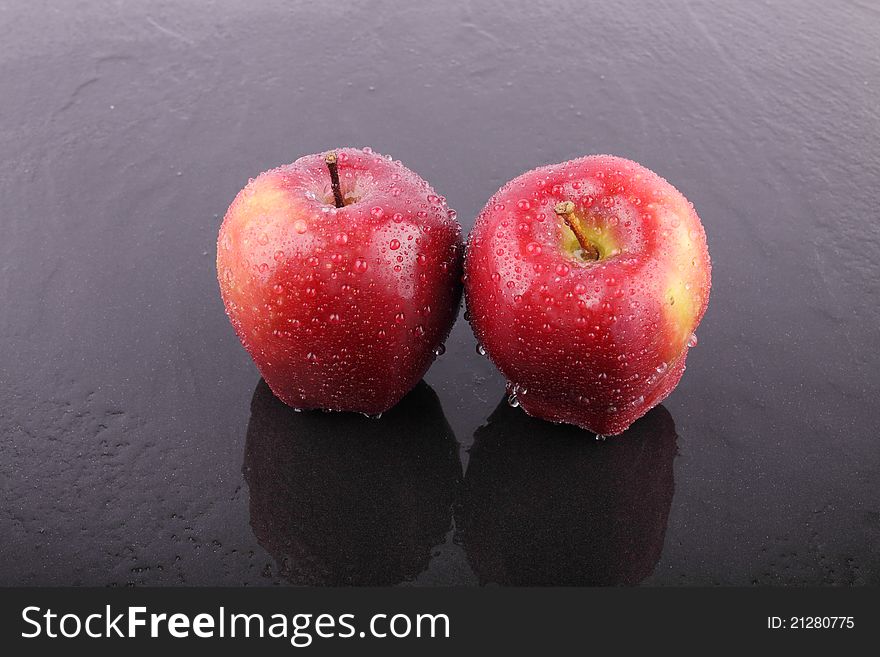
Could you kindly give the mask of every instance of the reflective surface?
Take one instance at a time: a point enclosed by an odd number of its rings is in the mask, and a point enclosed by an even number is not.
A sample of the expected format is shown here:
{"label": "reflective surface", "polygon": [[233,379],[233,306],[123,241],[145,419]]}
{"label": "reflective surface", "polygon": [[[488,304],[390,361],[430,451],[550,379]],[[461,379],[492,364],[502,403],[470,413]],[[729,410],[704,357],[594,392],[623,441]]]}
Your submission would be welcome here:
{"label": "reflective surface", "polygon": [[[880,172],[880,13],[870,2],[598,3],[404,3],[206,2],[111,6],[85,0],[68,4],[0,3],[0,203],[0,584],[269,584],[277,582],[452,584],[557,582],[566,566],[574,583],[711,584],[880,584],[880,354],[878,176]],[[225,208],[249,177],[264,169],[342,144],[367,145],[401,159],[449,199],[466,231],[485,200],[505,181],[530,168],[593,152],[614,152],[658,171],[693,201],[705,225],[713,261],[713,293],[682,383],[660,408],[616,443],[577,445],[570,431],[528,419],[516,409],[496,409],[504,385],[460,318],[443,354],[429,372],[412,409],[369,425],[357,418],[292,417],[263,396],[258,376],[223,314],[214,272],[215,238]],[[573,546],[540,540],[555,527]],[[358,462],[355,479],[333,480]],[[623,544],[640,554],[616,558]],[[543,510],[548,494],[561,503]]]}

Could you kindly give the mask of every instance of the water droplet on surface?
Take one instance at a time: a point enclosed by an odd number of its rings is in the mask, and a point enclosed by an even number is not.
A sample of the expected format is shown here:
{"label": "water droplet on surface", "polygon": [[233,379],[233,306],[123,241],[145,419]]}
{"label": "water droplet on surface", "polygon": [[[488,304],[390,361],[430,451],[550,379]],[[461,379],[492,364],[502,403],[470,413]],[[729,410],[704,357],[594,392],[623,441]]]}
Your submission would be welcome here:
{"label": "water droplet on surface", "polygon": [[598,442],[604,442],[607,440],[607,436],[602,434],[595,434],[595,440]]}
{"label": "water droplet on surface", "polygon": [[344,245],[348,243],[349,237],[347,233],[340,233],[335,236],[334,241],[339,245]]}
{"label": "water droplet on surface", "polygon": [[297,220],[294,224],[294,230],[299,234],[304,234],[307,230],[307,225],[305,221],[301,220]]}
{"label": "water droplet on surface", "polygon": [[665,373],[668,368],[668,363],[664,362],[662,363],[656,367],[656,373],[661,374]]}
{"label": "water droplet on surface", "polygon": [[267,244],[269,239],[267,234],[265,233],[261,233],[258,238],[258,240],[257,240],[259,244],[263,245]]}
{"label": "water droplet on surface", "polygon": [[392,239],[390,242],[389,246],[391,250],[395,250],[399,249],[401,245],[398,239]]}
{"label": "water droplet on surface", "polygon": [[698,343],[698,339],[695,333],[692,333],[687,342],[687,346],[690,348],[696,347]]}
{"label": "water droplet on surface", "polygon": [[367,261],[361,258],[355,260],[354,266],[354,270],[359,273],[363,273],[367,271],[368,267]]}
{"label": "water droplet on surface", "polygon": [[517,202],[517,207],[521,210],[526,210],[530,209],[530,202],[526,199],[522,199]]}
{"label": "water droplet on surface", "polygon": [[512,392],[508,397],[507,401],[510,406],[514,408],[519,407],[520,403],[518,398],[516,394]]}
{"label": "water droplet on surface", "polygon": [[446,346],[442,343],[433,349],[433,351],[434,355],[439,357],[443,355],[446,351]]}
{"label": "water droplet on surface", "polygon": [[371,208],[370,212],[371,216],[375,219],[379,219],[383,216],[384,210],[380,207],[376,206]]}
{"label": "water droplet on surface", "polygon": [[487,353],[486,350],[481,344],[477,343],[476,346],[476,353],[481,356],[486,356]]}

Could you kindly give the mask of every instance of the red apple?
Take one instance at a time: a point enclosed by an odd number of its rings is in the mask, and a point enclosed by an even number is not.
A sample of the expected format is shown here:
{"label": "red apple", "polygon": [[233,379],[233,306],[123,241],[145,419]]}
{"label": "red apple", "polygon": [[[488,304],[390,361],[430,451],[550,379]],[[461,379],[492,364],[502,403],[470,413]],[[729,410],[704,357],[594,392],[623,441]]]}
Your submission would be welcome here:
{"label": "red apple", "polygon": [[681,379],[689,347],[696,345],[695,331],[708,305],[711,267],[704,230],[692,204],[667,181],[633,161],[606,155],[596,155],[535,169],[507,183],[488,201],[469,236],[465,266],[465,290],[469,319],[482,348],[507,378],[511,403],[542,419],[573,424],[602,435],[618,434],[666,397]]}
{"label": "red apple", "polygon": [[239,192],[225,216],[218,238],[217,268],[222,298],[235,331],[275,395],[293,408],[353,411],[374,415],[388,410],[413,388],[440,352],[459,308],[462,246],[460,228],[445,200],[412,170],[368,149],[343,148],[331,153],[305,156],[292,164],[262,173]]}

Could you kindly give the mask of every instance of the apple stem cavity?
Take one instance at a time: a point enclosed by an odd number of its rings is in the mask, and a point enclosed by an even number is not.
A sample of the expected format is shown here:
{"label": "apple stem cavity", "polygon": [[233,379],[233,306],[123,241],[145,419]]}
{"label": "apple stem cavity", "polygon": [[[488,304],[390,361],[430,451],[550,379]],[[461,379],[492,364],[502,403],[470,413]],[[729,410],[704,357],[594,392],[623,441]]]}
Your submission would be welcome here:
{"label": "apple stem cavity", "polygon": [[581,248],[582,256],[585,260],[590,260],[594,261],[599,260],[600,254],[597,248],[591,243],[589,239],[583,231],[577,219],[574,214],[575,204],[571,201],[564,201],[556,204],[554,208],[555,213],[561,218],[565,224],[574,234]]}
{"label": "apple stem cavity", "polygon": [[337,156],[336,152],[332,151],[325,155],[325,162],[329,171],[331,180],[331,186],[333,193],[335,205],[336,208],[341,208],[345,206],[341,190],[338,172],[337,160]]}

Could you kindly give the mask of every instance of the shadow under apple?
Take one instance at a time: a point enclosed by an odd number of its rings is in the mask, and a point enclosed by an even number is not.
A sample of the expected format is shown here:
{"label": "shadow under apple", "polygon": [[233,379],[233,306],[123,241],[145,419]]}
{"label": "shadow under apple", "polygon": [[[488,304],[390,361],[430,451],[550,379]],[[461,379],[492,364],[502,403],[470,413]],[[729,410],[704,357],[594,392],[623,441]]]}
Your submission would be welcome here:
{"label": "shadow under apple", "polygon": [[457,541],[462,544],[481,583],[528,586],[605,585],[635,585],[651,574],[660,557],[674,490],[673,462],[677,438],[673,419],[666,409],[658,405],[621,435],[598,444],[591,434],[572,426],[551,424],[526,415],[503,400],[490,417],[488,423],[477,430],[456,512]]}
{"label": "shadow under apple", "polygon": [[281,577],[294,584],[343,586],[354,585],[391,585],[412,579],[427,567],[432,548],[443,541],[452,524],[452,504],[462,477],[458,446],[435,392],[422,381],[396,406],[377,420],[349,413],[296,412],[277,399],[262,379],[254,392],[244,454],[243,474],[250,490],[250,522],[258,542],[276,559]]}

